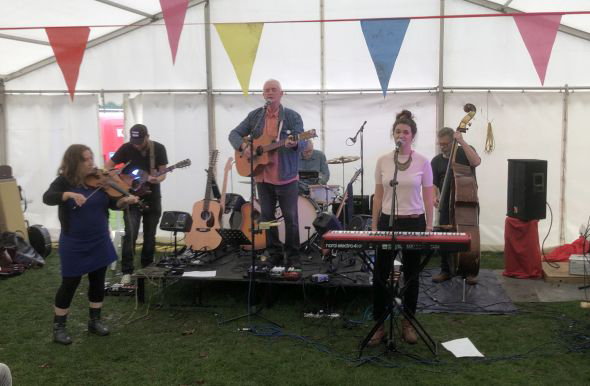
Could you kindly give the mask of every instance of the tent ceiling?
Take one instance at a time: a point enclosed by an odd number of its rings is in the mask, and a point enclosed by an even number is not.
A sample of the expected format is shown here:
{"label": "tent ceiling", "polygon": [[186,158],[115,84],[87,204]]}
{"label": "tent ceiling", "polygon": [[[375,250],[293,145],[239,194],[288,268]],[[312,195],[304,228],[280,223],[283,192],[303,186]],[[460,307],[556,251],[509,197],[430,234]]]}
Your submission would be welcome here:
{"label": "tent ceiling", "polygon": [[[161,12],[159,0],[54,0],[50,1],[40,0],[0,0],[2,12],[0,12],[0,59],[0,77],[4,77],[14,72],[45,59],[53,56],[44,27],[71,26],[91,26],[89,39],[93,40],[119,29],[157,14]],[[506,11],[539,12],[562,11],[590,11],[590,0],[576,0],[557,2],[553,0],[507,0],[499,1],[477,0],[464,0],[482,6],[482,13],[486,13],[498,6],[507,6]],[[586,32],[590,32],[590,15],[565,15],[561,24]],[[251,20],[257,21],[257,12],[252,12]],[[283,6],[297,6],[292,2],[285,2]],[[386,16],[396,16],[395,9],[392,5],[391,14]],[[351,8],[350,17],[354,17],[354,8]],[[323,0],[327,3],[341,0]],[[211,21],[216,22],[214,13]]]}

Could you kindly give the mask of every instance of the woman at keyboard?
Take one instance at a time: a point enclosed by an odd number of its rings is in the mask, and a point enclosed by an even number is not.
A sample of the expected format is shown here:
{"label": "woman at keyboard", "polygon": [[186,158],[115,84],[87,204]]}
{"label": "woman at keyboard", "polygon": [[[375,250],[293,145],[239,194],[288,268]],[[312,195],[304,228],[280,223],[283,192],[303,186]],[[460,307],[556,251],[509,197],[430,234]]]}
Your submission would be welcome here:
{"label": "woman at keyboard", "polygon": [[[376,163],[375,176],[376,182],[372,213],[372,231],[406,231],[427,232],[432,231],[433,215],[433,182],[430,162],[426,157],[411,149],[417,132],[417,127],[410,111],[404,110],[397,114],[391,133],[395,144],[395,149],[380,157]],[[374,305],[373,310],[373,319],[378,320],[383,316],[392,300],[387,290],[386,285],[392,271],[393,261],[397,253],[390,250],[377,249],[374,269],[373,286]],[[419,275],[420,251],[404,251],[402,257],[402,271],[405,283],[403,298],[403,308],[410,318],[415,314],[419,289]],[[416,332],[409,321],[405,317],[402,321],[402,339],[408,343],[413,344],[417,342]],[[369,340],[369,345],[377,345],[384,339],[385,331],[383,323]],[[394,198],[394,185],[397,189]],[[394,216],[390,224],[392,212]]]}

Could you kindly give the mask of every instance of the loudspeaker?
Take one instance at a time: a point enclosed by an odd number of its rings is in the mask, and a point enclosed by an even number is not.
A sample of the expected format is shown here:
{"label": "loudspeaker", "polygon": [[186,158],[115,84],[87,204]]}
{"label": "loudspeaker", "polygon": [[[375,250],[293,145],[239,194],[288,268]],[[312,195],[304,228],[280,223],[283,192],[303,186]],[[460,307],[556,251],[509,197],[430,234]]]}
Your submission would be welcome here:
{"label": "loudspeaker", "polygon": [[352,219],[348,227],[349,230],[358,231],[369,231],[371,230],[372,220],[372,216],[370,215],[355,215]]}
{"label": "loudspeaker", "polygon": [[373,198],[368,195],[364,195],[364,197],[360,195],[353,195],[353,210],[355,215],[362,214],[366,215],[370,215],[371,213],[371,203],[372,199]]}
{"label": "loudspeaker", "polygon": [[192,219],[191,215],[185,212],[171,211],[167,211],[163,213],[160,225],[160,229],[167,231],[186,232],[190,232],[192,225]]}
{"label": "loudspeaker", "polygon": [[546,218],[546,200],[547,160],[525,159],[508,159],[508,183],[507,206],[507,216],[517,218],[523,221],[529,221],[535,219],[542,219]]}
{"label": "loudspeaker", "polygon": [[15,179],[11,178],[0,179],[0,232],[6,231],[17,232],[28,242],[29,241],[28,234],[21,205],[21,199],[19,189]]}

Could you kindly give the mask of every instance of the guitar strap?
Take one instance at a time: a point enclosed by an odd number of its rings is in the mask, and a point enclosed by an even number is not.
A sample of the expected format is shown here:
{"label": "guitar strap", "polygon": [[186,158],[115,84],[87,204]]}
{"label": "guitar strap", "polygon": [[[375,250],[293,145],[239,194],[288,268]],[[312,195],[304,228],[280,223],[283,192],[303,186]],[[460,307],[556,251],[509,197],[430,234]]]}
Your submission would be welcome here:
{"label": "guitar strap", "polygon": [[156,172],[155,167],[155,158],[154,145],[153,141],[149,140],[149,146],[150,166],[150,174],[151,174]]}

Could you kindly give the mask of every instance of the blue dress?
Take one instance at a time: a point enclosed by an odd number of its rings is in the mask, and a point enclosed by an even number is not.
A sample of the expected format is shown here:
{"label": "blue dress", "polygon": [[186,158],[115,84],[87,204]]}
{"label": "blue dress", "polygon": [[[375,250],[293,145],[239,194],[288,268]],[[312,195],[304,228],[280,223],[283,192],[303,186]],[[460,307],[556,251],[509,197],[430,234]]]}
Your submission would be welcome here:
{"label": "blue dress", "polygon": [[[61,272],[63,277],[78,277],[107,266],[117,260],[117,255],[110,237],[107,212],[109,204],[109,196],[100,189],[90,197],[82,207],[77,207],[72,199],[65,202],[67,215],[69,219],[69,229],[66,234],[62,229],[59,242],[59,252],[61,263]],[[76,187],[70,191],[89,197],[94,190],[82,187]]]}

